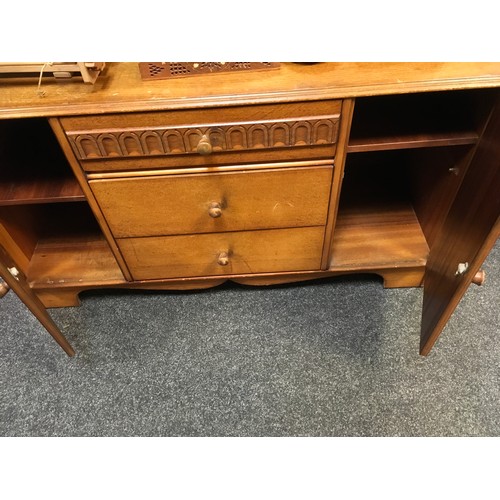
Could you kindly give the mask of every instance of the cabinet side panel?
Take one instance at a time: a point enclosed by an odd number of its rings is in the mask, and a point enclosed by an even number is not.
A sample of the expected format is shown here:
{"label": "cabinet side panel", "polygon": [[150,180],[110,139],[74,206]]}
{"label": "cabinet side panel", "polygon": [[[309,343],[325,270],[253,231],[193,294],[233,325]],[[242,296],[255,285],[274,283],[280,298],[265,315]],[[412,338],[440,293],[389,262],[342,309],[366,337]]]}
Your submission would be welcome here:
{"label": "cabinet side panel", "polygon": [[334,174],[331,187],[328,218],[325,230],[325,235],[322,260],[321,265],[321,269],[328,269],[333,256],[333,236],[337,219],[339,202],[342,182],[344,175],[344,169],[347,149],[355,101],[352,99],[344,99],[342,106],[341,123],[338,142],[337,153],[336,151]]}

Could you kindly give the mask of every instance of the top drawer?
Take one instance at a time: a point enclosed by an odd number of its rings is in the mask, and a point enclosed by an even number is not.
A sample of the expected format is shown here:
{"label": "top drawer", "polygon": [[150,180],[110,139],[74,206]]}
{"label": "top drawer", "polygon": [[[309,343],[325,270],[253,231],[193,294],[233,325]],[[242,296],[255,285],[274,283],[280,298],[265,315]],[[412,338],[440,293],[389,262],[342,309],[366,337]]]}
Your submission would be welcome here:
{"label": "top drawer", "polygon": [[155,168],[239,164],[269,161],[287,161],[305,159],[333,158],[338,135],[341,106],[341,100],[321,101],[215,108],[192,110],[180,110],[156,112],[115,114],[61,118],[61,123],[75,154],[86,171],[110,171]]}

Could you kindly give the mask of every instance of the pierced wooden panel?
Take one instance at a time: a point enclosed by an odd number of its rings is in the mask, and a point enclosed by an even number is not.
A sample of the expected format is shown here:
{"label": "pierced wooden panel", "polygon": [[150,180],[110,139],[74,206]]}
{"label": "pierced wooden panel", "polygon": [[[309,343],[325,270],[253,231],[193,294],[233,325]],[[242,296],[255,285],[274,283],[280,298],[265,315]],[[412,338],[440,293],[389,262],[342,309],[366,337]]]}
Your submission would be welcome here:
{"label": "pierced wooden panel", "polygon": [[277,62],[144,62],[139,64],[140,73],[143,80],[156,80],[165,79],[203,74],[214,74],[226,72],[230,72],[252,70],[265,70],[278,68],[281,64]]}

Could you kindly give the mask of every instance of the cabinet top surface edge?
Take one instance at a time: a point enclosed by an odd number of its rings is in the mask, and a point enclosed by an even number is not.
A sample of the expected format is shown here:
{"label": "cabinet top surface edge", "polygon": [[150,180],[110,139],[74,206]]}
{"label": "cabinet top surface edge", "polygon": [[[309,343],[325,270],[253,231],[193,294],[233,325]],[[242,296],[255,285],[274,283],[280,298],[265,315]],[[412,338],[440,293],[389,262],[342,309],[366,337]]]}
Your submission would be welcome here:
{"label": "cabinet top surface edge", "polygon": [[37,80],[0,80],[0,118],[15,118],[45,116],[69,116],[73,115],[178,109],[294,101],[350,98],[374,95],[396,94],[431,91],[500,87],[500,63],[466,63],[459,62],[445,63],[323,63],[309,65],[290,63],[282,63],[279,69],[241,73],[196,76],[154,81],[142,81],[137,63],[108,63],[106,69],[94,85],[85,84],[80,81],[59,82],[52,80],[42,82],[43,98],[37,94]]}

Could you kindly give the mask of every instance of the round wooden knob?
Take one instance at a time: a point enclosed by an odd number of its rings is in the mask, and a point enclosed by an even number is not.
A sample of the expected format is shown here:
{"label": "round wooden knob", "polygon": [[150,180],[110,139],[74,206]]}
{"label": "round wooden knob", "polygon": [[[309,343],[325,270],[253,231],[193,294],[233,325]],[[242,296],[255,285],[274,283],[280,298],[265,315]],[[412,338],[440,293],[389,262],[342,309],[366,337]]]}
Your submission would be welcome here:
{"label": "round wooden knob", "polygon": [[227,252],[222,252],[218,255],[218,259],[217,261],[219,265],[224,266],[228,265],[229,261],[229,256]]}
{"label": "round wooden knob", "polygon": [[10,289],[9,285],[2,280],[0,278],[0,298],[4,297],[8,292]]}
{"label": "round wooden knob", "polygon": [[482,286],[485,282],[486,278],[486,274],[484,270],[481,269],[476,273],[472,279],[472,282],[477,285],[480,286]]}
{"label": "round wooden knob", "polygon": [[210,142],[209,138],[207,135],[203,135],[200,140],[197,146],[196,151],[201,155],[207,155],[211,153],[212,151],[212,146]]}
{"label": "round wooden knob", "polygon": [[209,205],[209,209],[208,212],[209,216],[213,218],[217,218],[221,216],[222,214],[222,208],[220,203],[214,202]]}

